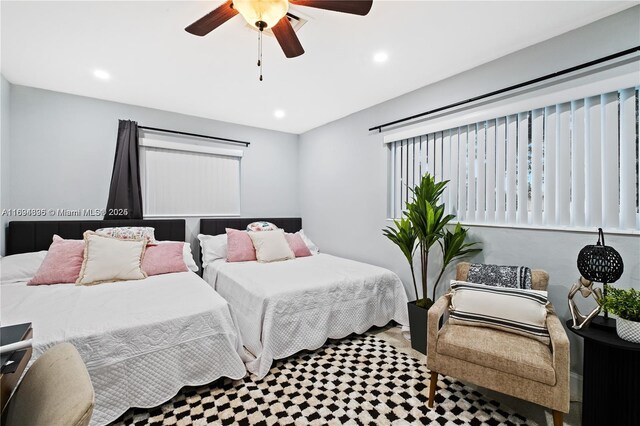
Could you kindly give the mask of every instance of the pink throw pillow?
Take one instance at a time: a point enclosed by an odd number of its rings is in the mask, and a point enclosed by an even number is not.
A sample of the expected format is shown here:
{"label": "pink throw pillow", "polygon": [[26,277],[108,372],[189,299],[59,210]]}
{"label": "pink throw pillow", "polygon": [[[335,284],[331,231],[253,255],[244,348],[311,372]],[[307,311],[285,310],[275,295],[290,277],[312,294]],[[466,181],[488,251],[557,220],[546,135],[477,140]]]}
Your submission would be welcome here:
{"label": "pink throw pillow", "polygon": [[228,228],[226,228],[227,240],[227,262],[232,262],[255,261],[257,260],[254,246],[252,241],[247,232]]}
{"label": "pink throw pillow", "polygon": [[141,263],[141,269],[149,276],[178,272],[185,272],[190,271],[185,262],[183,255],[184,243],[180,242],[169,242],[160,244],[147,246]]}
{"label": "pink throw pillow", "polygon": [[304,257],[311,256],[312,254],[307,246],[304,242],[299,234],[286,233],[285,237],[296,258],[299,257]]}
{"label": "pink throw pillow", "polygon": [[84,258],[84,249],[85,245],[83,240],[66,240],[54,234],[53,241],[46,256],[36,274],[28,283],[28,285],[43,285],[65,283],[75,283],[79,276]]}

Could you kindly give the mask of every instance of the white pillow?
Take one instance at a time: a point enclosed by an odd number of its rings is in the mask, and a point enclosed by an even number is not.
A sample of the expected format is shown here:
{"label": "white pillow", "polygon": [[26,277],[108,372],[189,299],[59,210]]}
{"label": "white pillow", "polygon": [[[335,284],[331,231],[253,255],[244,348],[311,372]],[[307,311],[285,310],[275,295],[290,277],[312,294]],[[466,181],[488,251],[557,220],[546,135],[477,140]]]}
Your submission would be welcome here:
{"label": "white pillow", "polygon": [[301,230],[297,232],[305,243],[312,254],[313,255],[315,255],[319,253],[319,248],[307,237],[302,229]]}
{"label": "white pillow", "polygon": [[285,260],[296,258],[285,237],[284,230],[279,229],[268,232],[250,232],[248,233],[253,243],[256,253],[256,258],[258,262],[264,262],[262,263]]}
{"label": "white pillow", "polygon": [[203,268],[218,259],[226,259],[227,255],[227,234],[222,234],[214,236],[202,234],[199,234],[197,237],[200,243],[202,258],[202,264]]}
{"label": "white pillow", "polygon": [[85,231],[84,236],[85,246],[83,263],[77,283],[85,285],[127,280],[137,280],[147,278],[141,267],[141,262],[147,242],[147,238],[140,240],[124,240],[98,234],[92,231]]}
{"label": "white pillow", "polygon": [[31,280],[35,275],[47,254],[46,249],[45,251],[33,252],[19,254],[2,257],[0,260],[0,283],[12,283]]}
{"label": "white pillow", "polygon": [[[193,257],[190,243],[185,242],[183,248],[183,260],[188,268],[193,272],[197,272],[199,269]],[[175,241],[156,241],[157,244],[169,243],[173,243]]]}
{"label": "white pillow", "polygon": [[491,286],[451,280],[451,302],[449,312],[449,322],[455,324],[489,327],[534,338],[548,344],[550,340],[546,324],[548,300],[547,292],[543,291],[530,290]]}

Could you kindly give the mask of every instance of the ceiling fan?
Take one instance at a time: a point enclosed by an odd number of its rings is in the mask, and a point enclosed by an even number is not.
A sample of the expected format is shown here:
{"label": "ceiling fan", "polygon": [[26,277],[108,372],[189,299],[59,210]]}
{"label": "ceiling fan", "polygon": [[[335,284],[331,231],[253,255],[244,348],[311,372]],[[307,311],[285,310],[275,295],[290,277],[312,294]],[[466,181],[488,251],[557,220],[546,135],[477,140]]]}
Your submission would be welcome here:
{"label": "ceiling fan", "polygon": [[287,16],[287,12],[290,3],[297,6],[304,6],[363,16],[368,14],[372,6],[373,0],[228,0],[222,5],[185,28],[187,32],[199,36],[204,36],[238,14],[242,15],[247,22],[261,32],[265,29],[270,28],[288,59],[304,54],[304,50]]}

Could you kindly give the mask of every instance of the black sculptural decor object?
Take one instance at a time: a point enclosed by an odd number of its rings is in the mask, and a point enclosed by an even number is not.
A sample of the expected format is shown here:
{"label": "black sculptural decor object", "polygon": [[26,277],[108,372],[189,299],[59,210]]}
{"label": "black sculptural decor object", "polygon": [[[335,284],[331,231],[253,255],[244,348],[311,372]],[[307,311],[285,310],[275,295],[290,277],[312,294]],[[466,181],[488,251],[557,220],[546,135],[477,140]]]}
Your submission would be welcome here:
{"label": "black sculptural decor object", "polygon": [[[577,266],[580,273],[587,281],[603,282],[603,297],[606,297],[607,291],[607,285],[615,282],[621,277],[624,268],[623,261],[619,253],[612,247],[605,245],[604,234],[602,228],[598,228],[598,242],[594,245],[587,245],[580,251],[577,261]],[[605,308],[604,316],[593,319],[592,323],[600,326],[615,327],[615,321],[609,320],[607,311]]]}

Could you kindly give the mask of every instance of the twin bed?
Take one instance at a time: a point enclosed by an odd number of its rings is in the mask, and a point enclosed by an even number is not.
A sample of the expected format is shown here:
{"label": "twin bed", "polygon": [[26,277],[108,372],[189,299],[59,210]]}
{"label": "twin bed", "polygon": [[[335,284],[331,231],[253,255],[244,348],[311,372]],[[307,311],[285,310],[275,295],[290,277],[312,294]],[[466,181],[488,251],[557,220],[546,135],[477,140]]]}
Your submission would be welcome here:
{"label": "twin bed", "polygon": [[[51,346],[67,340],[76,346],[87,366],[95,389],[96,402],[91,424],[105,424],[114,420],[130,407],[154,407],[171,398],[184,386],[209,383],[221,377],[242,378],[248,369],[260,379],[266,375],[274,360],[287,357],[301,350],[319,348],[329,338],[341,338],[355,332],[362,333],[374,325],[381,326],[392,320],[407,325],[406,294],[398,276],[385,269],[324,254],[267,264],[255,262],[229,263],[219,259],[203,268],[203,279],[193,272],[174,273],[149,277],[143,280],[119,282],[87,287],[71,285],[27,286],[25,281],[1,283],[1,321],[3,325],[33,322],[33,360]],[[83,231],[106,226],[153,226],[158,240],[184,241],[185,224],[183,220],[129,221],[54,221],[10,223],[7,244],[7,255],[47,250],[53,234],[69,239],[81,239]],[[202,219],[201,233],[213,235],[223,233],[226,227],[241,229],[256,219]],[[266,219],[289,232],[297,232],[301,227],[300,218],[287,219]]]}
{"label": "twin bed", "polygon": [[[323,345],[328,338],[342,338],[352,333],[363,333],[373,326],[383,326],[393,319],[403,325],[408,325],[406,293],[398,276],[387,269],[326,254],[321,253],[280,262],[267,263],[249,262],[229,263],[221,259],[204,266],[203,278],[229,303],[235,314],[244,344],[252,358],[247,364],[247,369],[261,379],[267,374],[274,360],[285,358],[305,349],[313,350]],[[201,233],[211,235],[222,234],[226,227],[243,229],[256,219],[202,219],[200,223]],[[293,233],[301,229],[300,219],[265,219],[288,232]]]}

